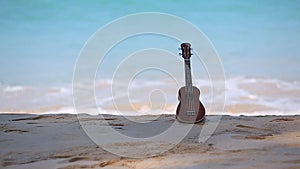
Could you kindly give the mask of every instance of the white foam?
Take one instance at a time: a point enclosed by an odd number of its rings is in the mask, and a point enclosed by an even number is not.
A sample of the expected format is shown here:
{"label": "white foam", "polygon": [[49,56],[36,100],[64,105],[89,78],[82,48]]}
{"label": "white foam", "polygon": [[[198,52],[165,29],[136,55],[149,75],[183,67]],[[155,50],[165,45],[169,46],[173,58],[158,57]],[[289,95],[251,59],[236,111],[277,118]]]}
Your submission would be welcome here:
{"label": "white foam", "polygon": [[19,92],[24,90],[24,87],[20,86],[8,86],[4,88],[3,91],[6,92]]}
{"label": "white foam", "polygon": [[248,113],[250,112],[229,113],[231,112],[213,112],[209,114],[212,115],[222,115],[239,116],[273,116],[271,115],[278,116],[287,116],[287,115],[291,116],[296,115],[300,115],[300,110],[296,111],[288,111],[290,112],[283,111],[279,111],[273,110],[275,111],[259,111]]}
{"label": "white foam", "polygon": [[[239,113],[222,112],[215,114],[240,115],[294,115],[299,114],[300,107],[299,102],[299,98],[294,95],[296,94],[284,95],[278,97],[270,95],[260,95],[256,93],[252,93],[245,88],[241,88],[241,84],[250,84],[256,87],[262,85],[268,85],[272,84],[277,85],[278,90],[287,91],[288,93],[299,92],[300,87],[299,82],[291,82],[274,79],[261,79],[249,78],[240,76],[226,79],[226,105],[243,104],[257,104],[273,108],[275,110],[269,111],[243,112],[243,110]],[[28,108],[37,111],[46,108],[45,112],[38,112],[51,114],[66,113],[77,114],[73,104],[72,85],[65,84],[60,86],[45,86],[41,87],[25,86],[1,86],[2,90],[4,93],[0,98],[0,111],[13,110],[18,110],[18,112],[28,112]],[[174,81],[170,80],[153,81],[149,81],[138,80],[134,81],[128,90],[128,85],[124,82],[118,83],[118,87],[112,92],[116,95],[112,96],[111,86],[113,82],[108,79],[96,81],[96,101],[98,106],[109,104],[113,104],[114,99],[127,99],[130,91],[130,101],[133,101],[138,104],[143,104],[150,101],[146,99],[150,91],[156,89],[163,91],[167,99],[167,104],[176,106],[178,104],[177,95],[177,84],[174,85]],[[195,79],[194,82],[200,89],[203,87],[208,87],[208,90],[202,90],[201,95],[201,101],[209,108],[211,101],[211,89],[212,82],[208,79]],[[82,103],[83,111],[95,114],[121,114],[116,110],[106,109],[96,110],[90,109],[91,101],[95,101],[94,98],[86,98],[86,103]],[[140,112],[127,112],[124,110],[120,110],[123,114],[130,115],[155,114],[175,114],[175,110],[171,112],[152,110],[148,107],[146,107]],[[93,90],[93,84],[89,83],[83,83],[78,86],[84,90]],[[155,105],[155,99],[153,103]],[[58,110],[56,109],[62,107]]]}
{"label": "white foam", "polygon": [[74,107],[64,107],[58,110],[56,110],[50,111],[52,110],[48,111],[45,111],[39,114],[77,114]]}

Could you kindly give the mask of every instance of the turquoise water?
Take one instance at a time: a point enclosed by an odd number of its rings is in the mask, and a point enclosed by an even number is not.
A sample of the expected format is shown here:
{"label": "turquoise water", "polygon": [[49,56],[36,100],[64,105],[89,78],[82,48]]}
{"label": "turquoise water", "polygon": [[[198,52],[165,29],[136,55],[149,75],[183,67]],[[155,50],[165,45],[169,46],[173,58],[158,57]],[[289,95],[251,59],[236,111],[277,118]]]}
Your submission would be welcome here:
{"label": "turquoise water", "polygon": [[[28,84],[35,85],[39,84],[66,83],[71,82],[74,65],[79,52],[85,42],[97,29],[113,20],[126,15],[138,12],[162,12],[172,14],[183,18],[191,22],[204,32],[212,42],[216,48],[224,65],[226,76],[240,76],[261,77],[291,80],[299,80],[300,42],[300,1],[294,0],[285,1],[275,0],[254,0],[250,1],[246,0],[237,1],[233,0],[219,1],[201,1],[197,0],[187,1],[136,1],[132,0],[116,1],[69,1],[47,0],[36,1],[14,0],[0,0],[0,83],[9,85]],[[178,46],[173,47],[175,52]]]}
{"label": "turquoise water", "polygon": [[[159,12],[171,14],[185,19],[195,25],[205,33],[215,47],[223,64],[226,77],[226,111],[213,113],[240,115],[288,115],[299,114],[300,78],[300,0],[290,0],[286,1],[276,0],[205,0],[173,1],[169,0],[161,1],[122,0],[118,1],[100,0],[77,1],[73,0],[0,0],[0,112],[53,113],[75,113],[73,105],[72,88],[71,82],[76,59],[81,49],[92,34],[105,25],[114,20],[127,15],[142,12]],[[147,74],[137,74],[137,81],[133,81],[131,86],[124,82],[114,83],[109,79],[120,62],[127,56],[140,49],[155,48],[167,50],[181,59],[177,54],[180,43],[176,40],[160,36],[143,35],[127,39],[112,49],[97,75],[95,86],[88,84],[82,84],[83,89],[95,87],[95,99],[102,113],[115,113],[113,101],[119,100],[121,111],[131,114],[145,113],[152,108],[148,101],[159,107],[161,99],[165,99],[166,106],[165,113],[174,114],[178,102],[177,97],[178,84],[173,83],[172,79],[158,80],[156,75],[158,71],[148,72],[150,80],[143,81],[140,77]],[[210,81],[202,65],[193,58],[192,66],[195,71],[194,75],[201,78],[194,80],[194,84],[202,90],[201,98],[208,110],[212,98]],[[116,96],[112,96],[109,85],[117,85],[119,91]],[[83,107],[90,109],[93,98],[86,98]],[[169,69],[179,72],[183,76],[183,69],[169,65]],[[130,101],[138,111],[132,110],[126,99]],[[120,71],[120,75],[133,73],[129,71]],[[131,67],[135,67],[137,63],[133,62]]]}

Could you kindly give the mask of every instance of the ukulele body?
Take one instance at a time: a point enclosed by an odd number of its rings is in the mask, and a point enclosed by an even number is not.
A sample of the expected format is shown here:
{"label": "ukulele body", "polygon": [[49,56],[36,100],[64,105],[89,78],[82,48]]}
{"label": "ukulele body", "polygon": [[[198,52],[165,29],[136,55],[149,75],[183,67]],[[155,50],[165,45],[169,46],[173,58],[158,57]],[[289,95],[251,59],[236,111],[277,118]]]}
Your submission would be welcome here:
{"label": "ukulele body", "polygon": [[[199,99],[200,94],[200,90],[197,87],[193,86],[193,90],[191,95],[189,96],[188,96],[187,92],[186,87],[181,87],[178,92],[178,99],[180,102],[177,108],[176,112],[176,116],[177,120],[183,123],[197,123],[203,120],[205,115],[205,109]],[[192,97],[192,101],[189,101],[189,98],[187,97]],[[192,103],[192,107],[191,105]]]}

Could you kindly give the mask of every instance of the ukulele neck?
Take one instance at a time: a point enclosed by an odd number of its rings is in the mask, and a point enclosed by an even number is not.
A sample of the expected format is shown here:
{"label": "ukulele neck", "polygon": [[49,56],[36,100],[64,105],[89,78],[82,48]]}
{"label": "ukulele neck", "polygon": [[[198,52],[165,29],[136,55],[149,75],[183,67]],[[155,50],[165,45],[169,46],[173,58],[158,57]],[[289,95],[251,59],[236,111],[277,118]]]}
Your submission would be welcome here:
{"label": "ukulele neck", "polygon": [[185,85],[188,92],[191,92],[193,87],[192,86],[192,81],[191,72],[191,68],[190,59],[184,59],[185,63]]}

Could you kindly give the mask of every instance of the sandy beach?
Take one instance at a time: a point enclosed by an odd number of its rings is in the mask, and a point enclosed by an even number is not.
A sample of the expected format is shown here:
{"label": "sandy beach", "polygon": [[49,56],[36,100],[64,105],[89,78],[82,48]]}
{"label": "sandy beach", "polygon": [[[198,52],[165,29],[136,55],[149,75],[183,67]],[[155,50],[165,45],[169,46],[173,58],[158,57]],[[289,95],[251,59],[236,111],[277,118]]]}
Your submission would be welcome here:
{"label": "sandy beach", "polygon": [[[197,124],[181,142],[169,150],[160,154],[159,151],[166,143],[159,142],[133,143],[124,144],[121,140],[115,140],[113,144],[123,151],[130,151],[138,153],[153,153],[149,157],[141,158],[135,158],[121,157],[105,150],[90,139],[84,131],[76,115],[67,114],[47,115],[11,114],[1,114],[0,152],[1,168],[11,169],[24,168],[55,168],[66,169],[89,168],[118,168],[122,169],[163,168],[167,169],[172,168],[186,168],[190,169],[207,168],[245,168],[249,169],[260,168],[270,169],[278,168],[297,169],[300,165],[300,116],[207,116],[205,122]],[[106,115],[102,117],[85,115],[85,121],[98,126],[106,121],[108,125],[100,125],[100,128],[104,130],[108,127],[112,128],[121,133],[136,137],[142,132],[146,136],[156,134],[155,128],[151,127],[143,128],[140,123],[128,123],[127,119],[120,116]],[[159,117],[153,116],[145,116],[133,117],[141,120],[155,122],[153,126],[164,128],[175,121],[174,115],[163,115]],[[202,127],[213,122],[213,118],[221,118],[219,125],[209,139],[202,143],[198,141],[199,133]]]}
{"label": "sandy beach", "polygon": [[[103,1],[96,0],[84,1],[33,0],[29,1],[0,0],[1,11],[0,20],[0,169],[176,169],[300,169],[300,28],[300,0],[280,1],[269,0],[209,1],[190,0],[186,1]],[[181,111],[186,115],[204,112],[202,108],[198,109],[198,99],[205,108],[205,120],[197,124],[185,124],[177,122],[175,114]],[[187,89],[179,91],[183,86]]]}

